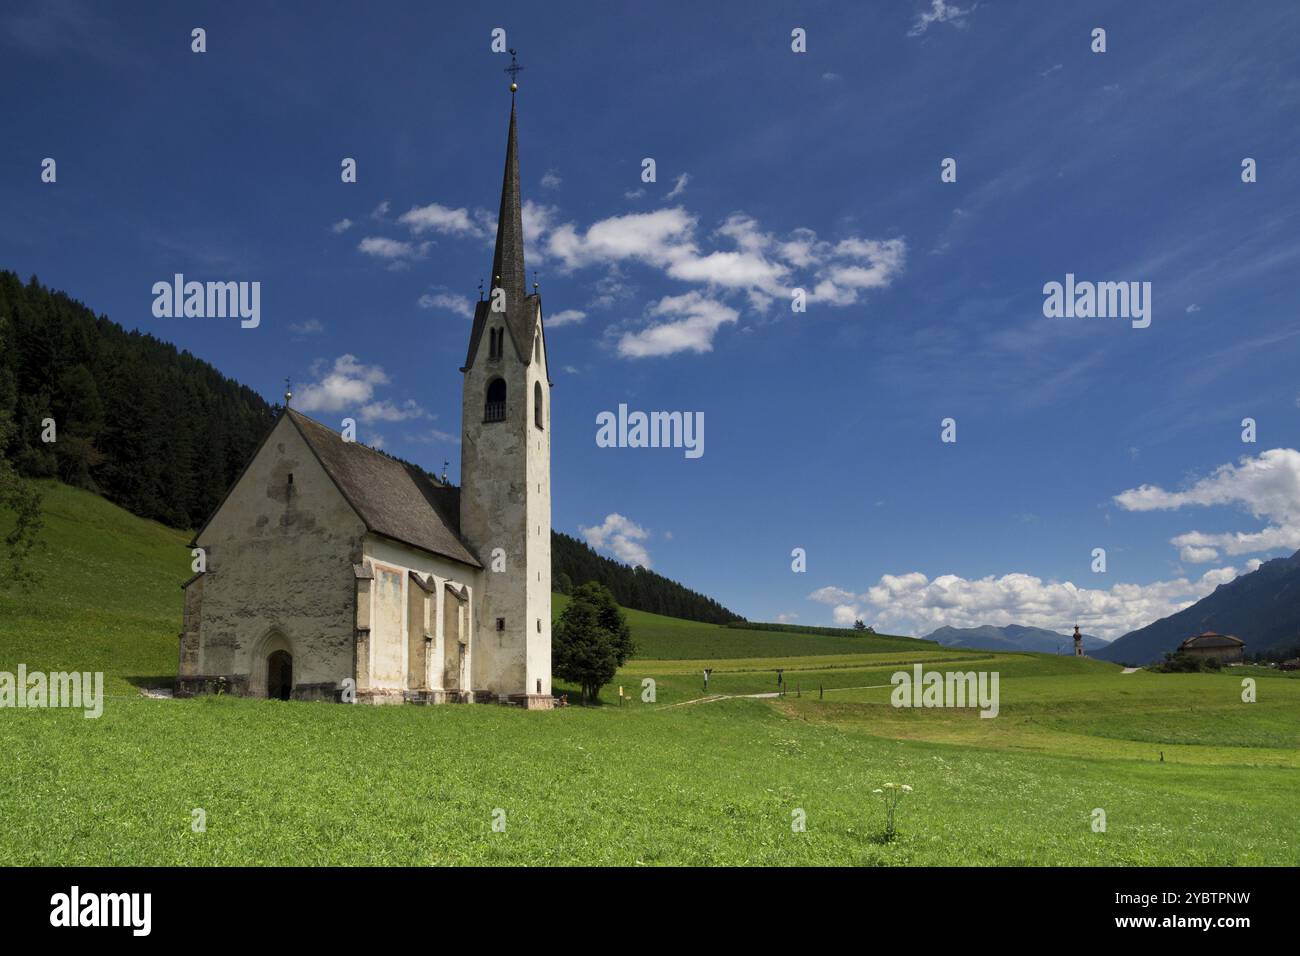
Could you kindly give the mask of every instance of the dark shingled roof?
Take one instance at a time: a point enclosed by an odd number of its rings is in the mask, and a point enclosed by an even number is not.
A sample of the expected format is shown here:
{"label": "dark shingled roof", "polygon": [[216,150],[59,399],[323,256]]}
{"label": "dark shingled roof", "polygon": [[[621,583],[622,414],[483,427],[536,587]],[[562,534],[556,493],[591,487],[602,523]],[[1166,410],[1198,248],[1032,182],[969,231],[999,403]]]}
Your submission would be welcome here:
{"label": "dark shingled roof", "polygon": [[1189,638],[1182,642],[1179,649],[1194,648],[1228,648],[1240,646],[1244,646],[1245,642],[1236,637],[1224,635],[1213,632],[1205,632],[1199,635]]}
{"label": "dark shingled roof", "polygon": [[287,414],[330,477],[370,531],[423,550],[476,567],[482,566],[459,536],[459,488],[437,483],[416,468],[355,442],[345,442],[337,432],[292,409],[286,409]]}

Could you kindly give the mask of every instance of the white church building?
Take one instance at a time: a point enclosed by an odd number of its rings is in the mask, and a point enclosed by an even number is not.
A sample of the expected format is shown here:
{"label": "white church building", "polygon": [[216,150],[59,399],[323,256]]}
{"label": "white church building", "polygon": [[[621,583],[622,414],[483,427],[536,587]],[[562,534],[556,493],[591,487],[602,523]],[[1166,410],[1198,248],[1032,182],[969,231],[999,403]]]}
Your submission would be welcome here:
{"label": "white church building", "polygon": [[255,697],[384,703],[511,702],[532,708],[551,707],[551,619],[550,388],[540,295],[526,291],[514,90],[493,266],[492,295],[477,304],[463,372],[461,487],[455,488],[410,465],[344,438],[338,432],[288,407],[291,397],[234,485],[190,544],[202,551],[205,568],[185,584],[184,623],[180,638],[177,696],[222,692]]}

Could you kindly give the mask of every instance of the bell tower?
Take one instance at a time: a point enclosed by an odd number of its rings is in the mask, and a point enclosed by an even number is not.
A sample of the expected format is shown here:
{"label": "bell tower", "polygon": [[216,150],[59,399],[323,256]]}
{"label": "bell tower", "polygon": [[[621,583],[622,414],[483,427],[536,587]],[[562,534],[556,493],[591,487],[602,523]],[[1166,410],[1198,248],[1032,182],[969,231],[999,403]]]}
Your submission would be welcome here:
{"label": "bell tower", "polygon": [[516,84],[511,84],[512,98],[501,199],[489,295],[477,302],[463,374],[460,530],[483,566],[475,607],[472,689],[508,697],[533,709],[551,706],[551,610],[550,385],[539,292],[526,290],[517,141]]}

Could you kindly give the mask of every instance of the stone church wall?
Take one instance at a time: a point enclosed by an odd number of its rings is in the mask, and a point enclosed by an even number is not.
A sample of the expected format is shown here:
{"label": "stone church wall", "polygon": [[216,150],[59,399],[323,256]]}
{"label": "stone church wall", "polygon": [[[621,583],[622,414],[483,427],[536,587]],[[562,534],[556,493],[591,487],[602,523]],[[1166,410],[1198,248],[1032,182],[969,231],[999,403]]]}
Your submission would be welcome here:
{"label": "stone church wall", "polygon": [[[225,678],[231,692],[266,696],[266,663],[262,650],[285,643],[292,656],[294,697],[319,698],[354,674],[355,561],[359,561],[364,527],[287,416],[282,418],[226,501],[200,535],[197,544],[207,550],[207,573],[188,588],[186,628],[182,640],[182,669],[178,692],[206,692],[217,679]],[[197,655],[184,642],[193,640],[197,622]],[[202,615],[191,613],[190,605],[201,602]]]}

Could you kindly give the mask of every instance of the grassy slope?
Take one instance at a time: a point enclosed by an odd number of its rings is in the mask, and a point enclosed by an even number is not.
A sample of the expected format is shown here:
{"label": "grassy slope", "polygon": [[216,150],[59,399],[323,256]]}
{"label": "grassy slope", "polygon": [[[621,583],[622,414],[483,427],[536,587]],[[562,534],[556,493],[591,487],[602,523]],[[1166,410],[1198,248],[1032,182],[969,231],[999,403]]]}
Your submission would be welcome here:
{"label": "grassy slope", "polygon": [[[136,517],[90,493],[53,482],[43,482],[45,526],[33,566],[40,578],[32,590],[0,589],[0,668],[13,669],[20,661],[33,670],[104,670],[107,693],[132,693],[132,683],[160,684],[175,677],[183,596],[179,585],[190,576],[189,535]],[[0,537],[9,530],[8,515],[0,515]]]}
{"label": "grassy slope", "polygon": [[[185,864],[240,863],[480,863],[1297,864],[1300,682],[1260,675],[1258,704],[1241,704],[1239,675],[1122,675],[1112,664],[1036,655],[903,648],[827,653],[775,632],[752,632],[779,645],[724,643],[714,649],[712,692],[743,694],[775,691],[775,667],[786,667],[786,698],[698,703],[700,659],[633,659],[616,679],[631,695],[627,706],[527,713],[495,707],[357,708],[223,698],[155,702],[135,697],[130,678],[172,673],[180,610],[178,582],[188,574],[184,536],[123,514],[86,494],[53,486],[44,585],[25,597],[0,592],[0,667],[105,668],[113,697],[99,721],[68,711],[0,711],[0,858],[12,863]],[[965,710],[897,710],[888,705],[888,676],[920,657],[945,669],[997,671],[1001,676],[1001,715],[986,721]],[[655,654],[698,652],[702,627],[633,613],[633,630]],[[880,844],[881,812],[870,791],[889,779],[916,787],[899,810],[900,839]],[[1089,814],[1099,806],[1108,814],[1108,832],[1092,833]],[[791,812],[807,811],[808,832],[791,833]],[[206,833],[189,828],[194,807],[207,811]],[[492,833],[492,811],[506,811],[507,831]],[[657,702],[641,703],[640,687],[654,679]]]}

